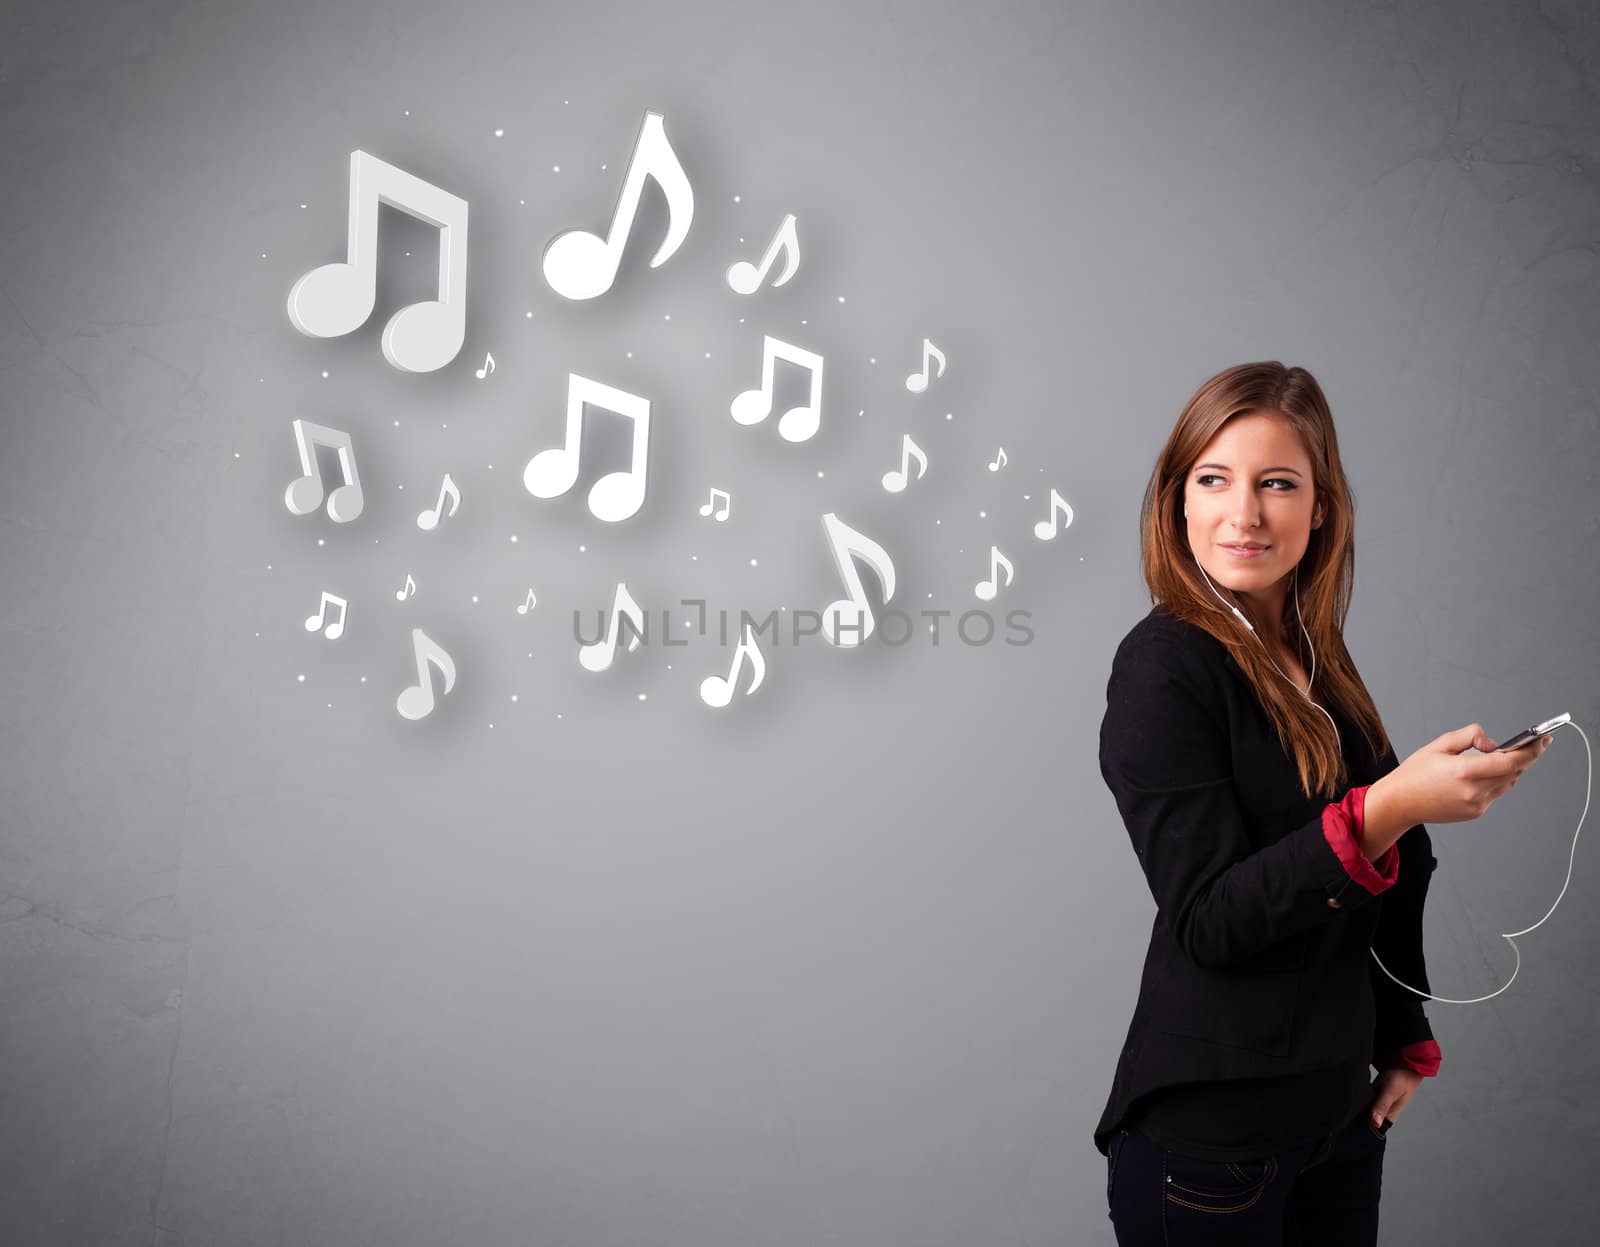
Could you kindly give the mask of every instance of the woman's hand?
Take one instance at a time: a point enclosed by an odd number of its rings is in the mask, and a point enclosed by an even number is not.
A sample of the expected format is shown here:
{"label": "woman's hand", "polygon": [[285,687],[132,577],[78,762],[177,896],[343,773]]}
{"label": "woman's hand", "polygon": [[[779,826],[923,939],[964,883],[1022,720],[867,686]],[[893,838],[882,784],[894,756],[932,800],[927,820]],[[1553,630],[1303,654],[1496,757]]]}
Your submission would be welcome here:
{"label": "woman's hand", "polygon": [[1483,815],[1493,802],[1510,790],[1551,744],[1549,733],[1533,743],[1508,753],[1493,753],[1497,743],[1488,737],[1480,724],[1473,724],[1442,735],[1411,754],[1397,768],[1377,781],[1385,789],[1385,800],[1406,813],[1405,827],[1417,823],[1445,823],[1471,821]]}
{"label": "woman's hand", "polygon": [[1400,1067],[1382,1071],[1374,1084],[1375,1098],[1370,1110],[1372,1126],[1380,1129],[1385,1116],[1394,1122],[1424,1077],[1409,1068]]}

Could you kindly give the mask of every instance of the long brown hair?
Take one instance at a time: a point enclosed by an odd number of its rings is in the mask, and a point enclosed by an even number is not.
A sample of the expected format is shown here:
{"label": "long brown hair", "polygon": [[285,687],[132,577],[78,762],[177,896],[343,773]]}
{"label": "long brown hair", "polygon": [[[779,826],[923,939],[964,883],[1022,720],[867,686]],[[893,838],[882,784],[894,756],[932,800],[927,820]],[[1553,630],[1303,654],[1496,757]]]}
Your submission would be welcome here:
{"label": "long brown hair", "polygon": [[1250,680],[1287,753],[1295,759],[1304,792],[1331,797],[1347,780],[1347,771],[1330,721],[1282,677],[1262,642],[1251,635],[1205,583],[1190,548],[1181,514],[1186,476],[1214,436],[1233,417],[1257,412],[1281,414],[1295,428],[1311,461],[1315,493],[1323,513],[1298,567],[1299,619],[1292,590],[1286,595],[1282,620],[1262,622],[1243,598],[1221,585],[1216,589],[1261,627],[1291,636],[1301,662],[1311,669],[1300,627],[1301,618],[1316,650],[1313,698],[1335,704],[1360,726],[1377,757],[1391,747],[1381,719],[1342,639],[1354,575],[1354,495],[1342,466],[1331,411],[1318,381],[1305,369],[1267,360],[1228,368],[1203,383],[1184,407],[1155,464],[1141,505],[1140,565],[1153,602],[1163,612],[1202,628],[1223,644]]}

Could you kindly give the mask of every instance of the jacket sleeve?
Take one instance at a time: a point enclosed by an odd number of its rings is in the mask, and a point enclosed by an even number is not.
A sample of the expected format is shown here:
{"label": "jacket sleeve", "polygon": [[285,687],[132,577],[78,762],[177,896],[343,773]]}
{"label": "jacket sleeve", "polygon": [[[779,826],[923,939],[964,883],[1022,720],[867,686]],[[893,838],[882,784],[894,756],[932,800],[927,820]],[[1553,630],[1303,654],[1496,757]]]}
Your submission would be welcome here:
{"label": "jacket sleeve", "polygon": [[[1371,1064],[1380,1069],[1406,1066],[1425,1076],[1436,1075],[1441,1057],[1423,1008],[1423,999],[1390,978],[1383,967],[1405,983],[1431,994],[1423,952],[1423,912],[1432,871],[1437,866],[1426,827],[1420,823],[1407,829],[1396,843],[1401,861],[1398,880],[1383,902],[1371,947],[1383,964],[1367,957],[1377,1015]],[[1380,762],[1384,775],[1399,765],[1392,748]]]}
{"label": "jacket sleeve", "polygon": [[1378,882],[1354,877],[1335,846],[1351,836],[1346,803],[1332,803],[1315,817],[1257,850],[1252,844],[1272,837],[1252,834],[1233,785],[1228,728],[1203,676],[1192,670],[1182,650],[1165,637],[1147,636],[1119,648],[1107,689],[1107,707],[1100,733],[1100,772],[1113,794],[1154,899],[1182,951],[1198,965],[1219,970],[1244,962],[1287,938],[1341,920],[1373,901],[1394,883],[1394,858],[1387,855],[1376,863],[1361,862]]}

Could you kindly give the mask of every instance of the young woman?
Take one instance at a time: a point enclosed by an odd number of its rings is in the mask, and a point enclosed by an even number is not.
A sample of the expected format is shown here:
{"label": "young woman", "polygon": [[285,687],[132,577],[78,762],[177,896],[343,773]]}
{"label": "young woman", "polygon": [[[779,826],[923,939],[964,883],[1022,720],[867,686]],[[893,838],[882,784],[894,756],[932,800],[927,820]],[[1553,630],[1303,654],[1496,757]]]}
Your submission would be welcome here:
{"label": "young woman", "polygon": [[1424,824],[1475,820],[1543,753],[1551,738],[1502,755],[1477,723],[1442,735],[1400,763],[1342,636],[1353,579],[1354,503],[1324,393],[1306,370],[1265,362],[1234,366],[1205,382],[1186,405],[1156,462],[1141,508],[1141,568],[1155,606],[1122,640],[1111,667],[1099,760],[1157,905],[1134,1013],[1094,1141],[1107,1160],[1109,1213],[1120,1244],[1375,1244],[1386,1131],[1441,1058],[1421,1003],[1429,988],[1422,948],[1422,913],[1434,857]]}

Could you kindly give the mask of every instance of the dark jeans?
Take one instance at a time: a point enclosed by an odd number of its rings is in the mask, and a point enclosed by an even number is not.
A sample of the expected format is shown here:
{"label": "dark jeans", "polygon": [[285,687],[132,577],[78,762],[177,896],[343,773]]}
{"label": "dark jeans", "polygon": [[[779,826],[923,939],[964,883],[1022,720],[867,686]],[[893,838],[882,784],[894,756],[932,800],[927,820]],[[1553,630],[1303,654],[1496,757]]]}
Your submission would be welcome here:
{"label": "dark jeans", "polygon": [[1120,1247],[1186,1247],[1191,1244],[1225,1244],[1236,1247],[1376,1247],[1385,1139],[1373,1126],[1365,1109],[1338,1132],[1258,1160],[1228,1163],[1202,1160],[1164,1149],[1136,1131],[1118,1130],[1109,1142],[1107,1193],[1109,1212]]}

